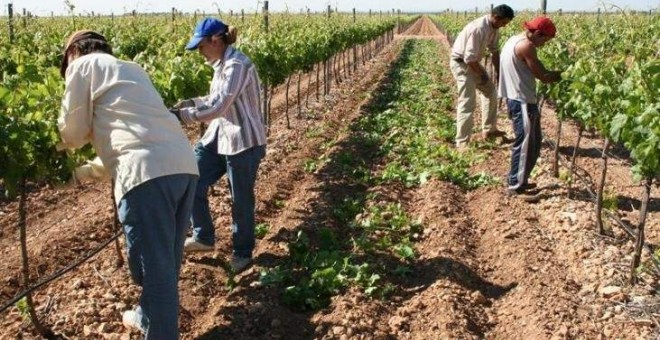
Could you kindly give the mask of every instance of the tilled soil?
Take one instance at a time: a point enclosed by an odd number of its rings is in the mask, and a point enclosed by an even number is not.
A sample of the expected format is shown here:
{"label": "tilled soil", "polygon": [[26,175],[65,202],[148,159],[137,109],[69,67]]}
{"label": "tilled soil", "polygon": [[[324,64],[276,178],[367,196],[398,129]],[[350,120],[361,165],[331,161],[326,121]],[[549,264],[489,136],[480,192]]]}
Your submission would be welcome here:
{"label": "tilled soil", "polygon": [[[305,171],[306,161],[348,150],[377,168],[379,160],[372,157],[372,151],[350,143],[349,125],[365,113],[363,109],[387,80],[386,73],[401,51],[402,39],[429,37],[440,42],[439,59],[448,60],[446,40],[426,17],[421,19],[376,56],[337,86],[319,102],[310,94],[310,108],[304,108],[299,118],[295,108],[290,108],[291,129],[286,127],[281,90],[276,91],[273,107],[277,119],[270,130],[268,152],[259,171],[257,219],[270,227],[265,238],[257,242],[254,267],[236,277],[236,288],[228,290],[224,261],[230,253],[230,198],[223,178],[210,198],[218,240],[215,254],[186,256],[180,283],[182,338],[290,339],[329,338],[344,339],[476,339],[655,338],[656,277],[643,274],[639,285],[632,287],[625,282],[633,243],[614,227],[614,237],[599,236],[594,226],[593,203],[587,201],[583,186],[577,185],[578,196],[568,200],[564,182],[549,175],[551,150],[545,146],[533,177],[544,198],[534,205],[505,195],[502,185],[466,191],[452,184],[433,179],[419,187],[408,188],[397,186],[364,188],[347,185],[330,164],[313,172]],[[384,202],[400,202],[406,213],[426,226],[414,246],[419,255],[413,266],[413,275],[398,282],[400,289],[387,300],[370,299],[353,287],[332,298],[330,306],[315,312],[295,312],[281,302],[280,290],[259,284],[260,271],[279,265],[288,254],[287,245],[299,230],[309,230],[332,222],[332,205],[343,197],[365,191],[378,194]],[[131,283],[126,267],[116,268],[116,253],[112,245],[86,264],[35,293],[39,313],[54,330],[71,338],[127,339],[140,337],[121,326],[121,312],[136,304],[140,289]],[[28,236],[33,279],[43,277],[71,263],[112,235],[112,212],[109,183],[101,183],[66,191],[32,187],[29,199]],[[20,290],[19,249],[15,234],[16,202],[0,205],[1,299],[6,301]],[[610,165],[607,188],[618,195],[619,215],[634,224],[637,220],[641,188],[632,180],[627,162],[615,160]],[[509,151],[506,144],[475,148],[485,160],[473,166],[473,172],[484,171],[503,178],[509,168]],[[35,338],[32,327],[23,320],[17,308],[11,308],[0,320],[0,338]],[[600,142],[596,136],[587,136],[578,163],[594,179],[599,175],[600,160],[589,147]],[[657,187],[647,222],[648,239],[658,244],[659,213]],[[554,136],[557,127],[552,110],[545,107],[542,124],[546,136]],[[577,131],[565,125],[561,153],[571,154]],[[512,136],[507,117],[502,113],[498,126]],[[300,91],[312,93],[307,80],[304,76]],[[196,134],[196,127],[188,128],[190,137]]]}

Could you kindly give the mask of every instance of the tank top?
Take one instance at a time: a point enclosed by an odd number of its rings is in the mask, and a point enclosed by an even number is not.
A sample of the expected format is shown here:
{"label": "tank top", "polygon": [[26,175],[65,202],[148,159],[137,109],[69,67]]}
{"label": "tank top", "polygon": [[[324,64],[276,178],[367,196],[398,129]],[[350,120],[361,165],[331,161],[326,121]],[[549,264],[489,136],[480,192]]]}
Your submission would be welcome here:
{"label": "tank top", "polygon": [[499,97],[511,99],[530,104],[537,104],[536,89],[536,80],[531,70],[523,59],[518,58],[515,54],[515,47],[522,40],[527,39],[523,33],[512,37],[506,42],[502,49],[500,57],[500,72],[498,93]]}

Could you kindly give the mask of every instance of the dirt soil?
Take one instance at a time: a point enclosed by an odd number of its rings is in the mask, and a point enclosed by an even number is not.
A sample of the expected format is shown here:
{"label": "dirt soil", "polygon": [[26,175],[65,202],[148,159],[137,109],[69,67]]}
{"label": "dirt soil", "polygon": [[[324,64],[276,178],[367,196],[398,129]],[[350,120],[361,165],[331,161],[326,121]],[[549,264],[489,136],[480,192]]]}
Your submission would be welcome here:
{"label": "dirt soil", "polygon": [[[643,272],[636,287],[626,282],[634,242],[609,221],[613,236],[599,236],[595,226],[594,209],[583,184],[576,184],[576,196],[567,198],[565,181],[550,176],[551,149],[545,145],[533,175],[543,199],[534,205],[506,195],[503,184],[467,191],[447,182],[432,180],[419,187],[407,188],[397,186],[360,188],[348,186],[329,164],[313,173],[304,169],[307,160],[347,150],[378,167],[370,151],[350,143],[350,125],[360,117],[381,86],[388,82],[387,72],[398,57],[405,39],[433,39],[439,43],[438,58],[448,61],[448,41],[425,16],[350,74],[343,73],[329,94],[316,100],[314,78],[310,89],[307,75],[302,77],[301,92],[310,102],[302,107],[300,117],[295,106],[289,108],[290,129],[286,125],[284,90],[276,90],[273,102],[275,121],[269,132],[267,155],[260,168],[257,187],[257,221],[270,226],[265,238],[257,242],[254,266],[237,276],[234,290],[225,287],[228,277],[223,267],[230,252],[230,198],[224,178],[214,189],[210,199],[218,240],[215,254],[185,256],[180,283],[181,308],[180,319],[182,339],[610,339],[651,339],[659,337],[657,277]],[[383,201],[401,203],[407,214],[426,226],[414,248],[419,255],[413,266],[413,275],[399,282],[400,289],[387,300],[370,299],[354,287],[332,298],[330,306],[314,312],[295,312],[281,302],[281,289],[260,285],[260,271],[280,265],[288,255],[287,244],[295,238],[296,232],[332,223],[332,204],[358,191],[377,192]],[[140,334],[123,328],[120,313],[137,303],[140,289],[132,284],[126,266],[117,269],[114,244],[71,273],[37,291],[34,297],[41,317],[57,333],[68,339],[138,339]],[[28,238],[32,280],[38,280],[68,265],[113,235],[110,183],[99,183],[64,191],[31,184],[28,200]],[[16,233],[17,202],[0,202],[0,301],[5,302],[21,290],[19,246]],[[631,177],[629,159],[619,148],[614,150],[619,159],[610,161],[606,190],[617,206],[616,214],[634,226],[638,222],[641,188]],[[484,171],[503,179],[510,165],[508,144],[482,143],[468,151],[480,154],[483,161],[473,164],[473,173]],[[0,339],[30,339],[38,338],[15,306],[0,316]],[[578,166],[595,182],[600,172],[599,137],[587,134],[579,150]],[[660,244],[660,198],[655,186],[646,227],[649,243]],[[576,127],[564,124],[560,153],[565,156],[572,154],[577,134]],[[543,132],[553,140],[558,126],[551,106],[543,109]],[[513,136],[506,113],[500,112],[498,128]],[[291,81],[290,103],[296,103],[296,77]],[[188,127],[191,142],[198,133],[197,127]],[[454,83],[449,72],[444,82]]]}

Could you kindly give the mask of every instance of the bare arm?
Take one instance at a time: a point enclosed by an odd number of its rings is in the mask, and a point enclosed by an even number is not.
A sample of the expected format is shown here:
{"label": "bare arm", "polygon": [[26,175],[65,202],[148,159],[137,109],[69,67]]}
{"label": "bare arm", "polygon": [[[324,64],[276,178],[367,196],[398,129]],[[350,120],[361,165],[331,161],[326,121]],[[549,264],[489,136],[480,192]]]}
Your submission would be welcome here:
{"label": "bare arm", "polygon": [[499,78],[500,66],[500,51],[496,51],[492,53],[492,55],[491,60],[494,67],[495,73],[497,76],[497,78]]}
{"label": "bare arm", "polygon": [[538,59],[536,48],[530,40],[524,40],[516,45],[515,50],[516,56],[523,59],[535,77],[545,83],[555,82],[561,79],[560,73],[556,71],[548,71]]}
{"label": "bare arm", "polygon": [[478,75],[478,76],[480,80],[480,84],[485,84],[489,79],[488,73],[487,72],[484,68],[479,62],[480,61],[474,61],[466,63],[468,67],[474,74]]}

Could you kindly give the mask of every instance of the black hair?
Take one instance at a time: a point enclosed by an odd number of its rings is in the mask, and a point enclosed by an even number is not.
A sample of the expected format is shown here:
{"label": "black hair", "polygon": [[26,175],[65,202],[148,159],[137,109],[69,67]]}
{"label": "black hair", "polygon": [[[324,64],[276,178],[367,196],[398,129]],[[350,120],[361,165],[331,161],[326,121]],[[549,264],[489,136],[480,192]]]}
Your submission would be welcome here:
{"label": "black hair", "polygon": [[507,5],[503,4],[502,4],[493,8],[491,12],[491,15],[501,18],[504,18],[513,19],[515,15],[513,9]]}
{"label": "black hair", "polygon": [[70,53],[74,53],[81,56],[96,52],[101,52],[113,55],[111,46],[108,43],[105,37],[93,31],[78,31],[71,36],[63,54],[60,66],[60,74],[64,79],[68,65],[68,61]]}

